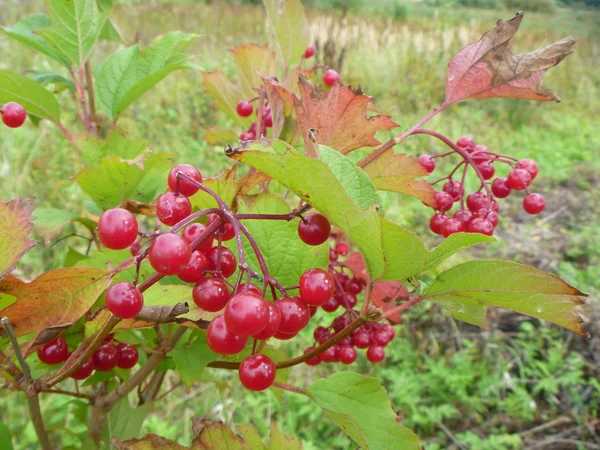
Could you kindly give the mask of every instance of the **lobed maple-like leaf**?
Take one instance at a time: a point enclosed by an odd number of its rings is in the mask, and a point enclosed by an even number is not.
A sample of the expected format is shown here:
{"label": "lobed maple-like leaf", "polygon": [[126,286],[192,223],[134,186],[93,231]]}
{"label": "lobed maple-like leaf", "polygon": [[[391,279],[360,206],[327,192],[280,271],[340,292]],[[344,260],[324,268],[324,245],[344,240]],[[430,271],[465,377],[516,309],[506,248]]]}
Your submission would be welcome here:
{"label": "lobed maple-like leaf", "polygon": [[302,75],[298,75],[301,98],[295,104],[298,126],[302,132],[307,150],[311,154],[316,154],[311,137],[316,138],[317,143],[326,145],[346,154],[358,148],[376,146],[381,143],[374,137],[378,131],[389,130],[400,126],[391,120],[391,115],[378,115],[366,118],[367,110],[372,97],[365,95],[359,90],[353,90],[349,87],[341,84],[336,84],[325,94],[320,93],[316,85]]}
{"label": "lobed maple-like leaf", "polygon": [[94,303],[110,282],[111,276],[108,271],[89,267],[79,267],[57,269],[46,272],[31,282],[26,282],[11,275],[0,282],[0,293],[5,293],[16,297],[16,302],[1,311],[2,316],[6,316],[10,321],[17,337],[32,333],[37,333],[49,327],[56,327],[72,324],[84,315]]}
{"label": "lobed maple-like leaf", "polygon": [[31,231],[33,227],[32,204],[34,199],[28,199],[22,200],[18,198],[6,203],[0,201],[0,281],[16,267],[18,260],[30,249],[37,244],[35,241],[28,239],[28,235]]}
{"label": "lobed maple-like leaf", "polygon": [[276,73],[276,62],[275,53],[268,48],[268,43],[261,46],[253,44],[238,46],[230,50],[233,54],[238,71],[240,82],[240,89],[248,99],[256,96],[255,88],[261,85],[261,73],[272,74]]}
{"label": "lobed maple-like leaf", "polygon": [[532,52],[514,55],[509,48],[512,39],[518,30],[524,14],[520,11],[509,21],[499,20],[494,28],[484,34],[478,42],[468,45],[452,58],[448,65],[448,74],[446,80],[446,103],[451,104],[465,99],[488,98],[513,98],[544,101],[554,100],[560,101],[558,95],[551,90],[540,87],[540,82],[548,69],[560,63],[563,59],[574,51],[572,47],[577,40],[573,37],[568,37]]}

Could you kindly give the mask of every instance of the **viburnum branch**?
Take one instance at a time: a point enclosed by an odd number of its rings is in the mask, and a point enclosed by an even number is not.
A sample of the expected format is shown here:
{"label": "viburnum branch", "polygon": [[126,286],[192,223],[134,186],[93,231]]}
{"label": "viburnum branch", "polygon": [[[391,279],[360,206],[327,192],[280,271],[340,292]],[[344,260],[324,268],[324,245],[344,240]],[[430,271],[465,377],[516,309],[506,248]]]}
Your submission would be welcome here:
{"label": "viburnum branch", "polygon": [[306,393],[303,389],[286,384],[278,382],[274,382],[271,386],[275,387],[291,392],[306,395]]}
{"label": "viburnum branch", "polygon": [[29,387],[33,382],[29,365],[28,365],[23,356],[21,351],[15,334],[10,323],[9,319],[7,317],[3,317],[0,320],[1,324],[10,340],[13,350],[18,361],[21,366],[23,375],[23,379],[28,386]]}
{"label": "viburnum branch", "polygon": [[93,85],[91,64],[89,60],[85,62],[85,75],[88,95],[90,111],[91,129],[95,136],[97,134],[96,113],[95,99]]}
{"label": "viburnum branch", "polygon": [[367,276],[365,289],[365,293],[363,303],[361,308],[360,317],[365,318],[367,317],[369,306],[371,302],[371,298],[372,284],[369,279],[367,274]]}
{"label": "viburnum branch", "polygon": [[425,299],[425,296],[415,296],[398,306],[385,311],[384,318],[387,318],[395,314],[403,312],[411,308]]}
{"label": "viburnum branch", "polygon": [[0,369],[4,370],[9,374],[16,380],[21,380],[23,374],[21,371],[5,353],[0,350]]}

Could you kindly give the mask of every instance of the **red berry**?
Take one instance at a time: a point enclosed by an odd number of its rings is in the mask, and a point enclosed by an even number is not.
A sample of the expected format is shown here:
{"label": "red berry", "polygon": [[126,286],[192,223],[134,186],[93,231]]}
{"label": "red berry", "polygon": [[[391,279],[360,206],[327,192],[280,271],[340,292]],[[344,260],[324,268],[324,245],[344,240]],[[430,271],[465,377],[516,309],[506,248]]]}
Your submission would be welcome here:
{"label": "red berry", "polygon": [[278,309],[281,315],[281,323],[279,327],[279,331],[284,333],[291,334],[297,333],[301,330],[308,324],[310,317],[310,312],[307,305],[298,297],[291,297],[287,298],[282,298],[276,301],[275,305]]}
{"label": "red berry", "polygon": [[443,192],[438,192],[434,195],[434,199],[436,204],[436,210],[443,212],[447,211],[451,209],[453,205],[453,197],[451,194],[441,191]]}
{"label": "red berry", "polygon": [[94,369],[94,364],[93,357],[90,357],[87,361],[82,364],[72,375],[71,373],[71,378],[78,380],[82,380],[88,378],[92,373]]}
{"label": "red berry", "polygon": [[264,125],[267,127],[273,127],[273,119],[271,114],[270,114],[265,117],[264,118]]}
{"label": "red berry", "polygon": [[315,49],[313,45],[311,44],[309,44],[306,49],[304,53],[304,58],[307,59],[311,58],[315,53]]}
{"label": "red berry", "polygon": [[478,165],[478,169],[485,180],[489,180],[490,179],[494,176],[495,172],[495,168],[492,162],[488,161],[484,161],[486,162],[481,163]]}
{"label": "red berry", "polygon": [[235,335],[227,329],[223,315],[219,315],[212,320],[207,329],[206,336],[208,347],[216,353],[224,355],[232,355],[241,352],[247,344],[248,338]]}
{"label": "red berry", "polygon": [[473,160],[476,164],[480,164],[490,159],[489,150],[486,146],[480,145],[476,145],[473,150],[472,154],[473,156]]}
{"label": "red berry", "polygon": [[190,283],[195,283],[202,279],[205,275],[204,271],[208,266],[208,260],[205,254],[199,251],[194,251],[186,267],[177,275],[179,279],[185,282]]}
{"label": "red berry", "polygon": [[444,222],[441,227],[441,232],[444,237],[447,237],[453,234],[464,231],[464,226],[461,220],[450,218]]}
{"label": "red berry", "polygon": [[491,222],[486,219],[482,218],[476,218],[471,221],[468,228],[468,232],[475,233],[479,233],[490,236],[493,234],[493,230],[494,228]]}
{"label": "red berry", "polygon": [[109,334],[105,337],[104,342],[112,342],[114,339],[115,333],[111,333]]}
{"label": "red berry", "polygon": [[56,364],[62,363],[67,359],[68,355],[68,347],[66,341],[62,337],[58,337],[50,342],[42,346],[37,350],[37,354],[41,362],[51,365]]}
{"label": "red berry", "polygon": [[343,345],[339,347],[338,353],[338,357],[339,361],[346,365],[352,364],[357,358],[357,353],[355,349],[350,345]]}
{"label": "red berry", "polygon": [[192,294],[193,301],[198,307],[206,311],[215,312],[222,310],[226,305],[230,297],[229,294],[227,284],[222,279],[216,278],[203,278],[194,287]]}
{"label": "red berry", "polygon": [[334,293],[335,289],[335,283],[333,277],[327,271],[316,268],[314,269],[310,269],[302,274],[299,281],[300,298],[308,305],[319,306],[327,302]]}
{"label": "red berry", "polygon": [[531,193],[524,198],[523,202],[523,206],[526,212],[530,214],[537,214],[544,210],[545,206],[545,200],[542,194],[535,193]]}
{"label": "red berry", "polygon": [[527,170],[523,169],[515,169],[509,173],[507,180],[507,186],[512,189],[519,190],[523,190],[531,184],[531,175]]}
{"label": "red berry", "polygon": [[118,353],[116,347],[111,343],[103,343],[96,351],[93,356],[94,364],[94,369],[101,371],[109,371],[113,369],[117,366],[118,360]]}
{"label": "red berry", "polygon": [[[218,230],[221,234],[222,241],[229,241],[235,237],[235,231],[233,225],[228,222],[224,222]],[[217,220],[219,216],[216,214],[211,214],[207,221],[207,226],[211,225],[213,222]]]}
{"label": "red berry", "polygon": [[487,208],[489,204],[489,200],[487,196],[480,192],[476,192],[471,194],[467,198],[467,206],[470,211],[475,212],[482,208]]}
{"label": "red berry", "polygon": [[2,119],[5,125],[11,128],[17,128],[21,126],[24,122],[26,118],[26,112],[25,108],[21,105],[14,102],[6,103],[2,109],[0,109],[0,114],[2,115]]}
{"label": "red berry", "polygon": [[[183,239],[191,245],[193,241],[203,233],[206,228],[206,226],[200,223],[192,223],[185,228],[182,234]],[[198,248],[198,251],[205,253],[212,248],[213,241],[213,237],[209,236]]]}
{"label": "red berry", "polygon": [[[190,177],[196,181],[202,184],[202,178],[201,174],[197,168],[189,164],[181,164],[174,167],[170,172],[168,176],[168,186],[171,191],[175,192],[177,185],[177,173],[180,172]],[[179,182],[179,194],[188,197],[195,194],[200,188],[187,181],[180,179]]]}
{"label": "red berry", "polygon": [[278,330],[273,336],[275,338],[279,340],[289,340],[297,336],[298,333],[284,333]]}
{"label": "red berry", "polygon": [[337,261],[339,256],[337,252],[336,252],[334,248],[330,248],[329,251],[329,261],[332,262]]}
{"label": "red berry", "polygon": [[[305,361],[306,364],[310,366],[315,366],[319,364],[320,364],[321,360],[320,361],[319,356],[315,356]],[[316,348],[313,346],[309,346],[304,352],[304,354],[306,354],[314,350]]]}
{"label": "red berry", "polygon": [[436,234],[441,234],[441,227],[446,220],[449,218],[445,215],[440,213],[435,213],[430,220],[430,230]]}
{"label": "red berry", "polygon": [[337,362],[338,360],[338,356],[339,346],[337,345],[333,345],[319,355],[320,360],[324,362]]}
{"label": "red berry", "polygon": [[190,215],[192,210],[190,201],[185,197],[181,195],[177,195],[172,192],[167,192],[159,197],[156,202],[156,214],[158,219],[164,224],[170,226],[175,225]]}
{"label": "red berry", "polygon": [[346,315],[343,315],[339,316],[333,321],[332,326],[333,330],[337,333],[338,333],[351,323],[351,319]]}
{"label": "red berry", "polygon": [[387,332],[382,329],[380,329],[373,334],[373,341],[379,346],[384,347],[391,341],[391,337],[390,336]]}
{"label": "red berry", "polygon": [[322,305],[321,306],[323,310],[329,313],[333,312],[338,309],[339,305],[340,306],[337,300],[333,295],[327,302]]}
{"label": "red berry", "polygon": [[326,217],[318,213],[307,214],[303,219],[301,219],[298,225],[298,235],[302,241],[309,245],[315,246],[324,243],[329,237],[331,230],[331,225]]}
{"label": "red berry", "polygon": [[460,209],[462,210],[458,210],[454,213],[453,218],[459,220],[463,225],[463,229],[466,230],[469,224],[474,217],[473,213],[468,210],[464,210]]}
{"label": "red berry", "polygon": [[244,336],[255,335],[261,332],[265,328],[269,321],[269,310],[267,302],[261,297],[248,294],[241,293],[233,295],[227,303],[224,314],[225,320],[228,330],[237,335]]}
{"label": "red berry", "polygon": [[346,284],[347,291],[353,294],[359,294],[362,290],[362,286],[361,281],[354,277]]}
{"label": "red berry", "polygon": [[395,331],[392,325],[388,323],[382,325],[382,329],[387,333],[389,337],[389,341],[391,342],[395,336]]}
{"label": "red berry", "polygon": [[159,273],[165,275],[176,275],[186,268],[191,257],[191,253],[189,245],[184,239],[173,233],[165,233],[154,238],[149,250],[149,260],[152,267]]}
{"label": "red berry", "polygon": [[236,107],[237,113],[242,117],[247,117],[251,115],[253,113],[254,109],[253,105],[250,101],[243,100],[239,102],[238,103]]}
{"label": "red berry", "polygon": [[139,357],[138,351],[133,345],[125,343],[121,343],[117,345],[118,356],[118,360],[117,367],[124,369],[129,369],[133,367],[137,364]]}
{"label": "red berry", "polygon": [[281,321],[281,315],[277,307],[271,302],[264,302],[268,305],[269,313],[269,317],[268,322],[265,328],[259,333],[254,335],[255,339],[264,340],[274,336],[278,331]]}
{"label": "red berry", "polygon": [[385,357],[385,351],[383,347],[379,346],[371,346],[367,351],[366,355],[368,360],[373,363],[378,363],[382,361]]}
{"label": "red berry", "polygon": [[238,293],[244,293],[254,295],[261,297],[262,297],[262,291],[260,288],[255,285],[251,283],[242,283],[235,292]]}
{"label": "red berry", "polygon": [[133,256],[137,256],[140,254],[141,254],[142,243],[141,239],[137,239],[130,247],[130,251],[132,255]]}
{"label": "red berry", "polygon": [[347,309],[352,309],[356,306],[357,302],[357,298],[356,295],[350,292],[347,292],[343,293],[338,303]]}
{"label": "red berry", "polygon": [[539,169],[537,164],[534,160],[530,159],[523,159],[518,162],[518,168],[526,170],[530,175],[532,180],[536,178]]}
{"label": "red berry", "polygon": [[505,198],[509,196],[511,192],[511,188],[507,184],[507,179],[503,177],[499,177],[493,180],[491,190],[494,196],[498,198]]}
{"label": "red berry", "polygon": [[499,221],[498,214],[494,211],[486,211],[485,214],[478,215],[478,216],[487,220],[491,223],[494,228],[496,227]]}
{"label": "red berry", "polygon": [[369,347],[370,343],[370,338],[368,334],[365,332],[361,331],[354,334],[353,333],[352,340],[352,344],[358,348],[363,349]]}
{"label": "red berry", "polygon": [[140,291],[130,283],[126,282],[118,282],[110,287],[107,291],[105,302],[108,310],[115,316],[122,319],[130,319],[137,315],[141,310],[143,306],[143,297]]}
{"label": "red berry", "polygon": [[342,256],[347,256],[350,249],[350,245],[346,242],[340,242],[335,246],[335,251]]}
{"label": "red berry", "polygon": [[260,354],[256,354],[245,358],[240,365],[239,370],[239,377],[242,384],[245,388],[254,391],[262,391],[270,387],[274,382],[276,374],[276,368],[274,362],[267,356]]}
{"label": "red berry", "polygon": [[217,271],[218,267],[223,277],[227,278],[235,273],[237,266],[237,262],[235,256],[228,248],[216,246],[210,249],[206,254],[208,260],[208,264],[207,266],[208,270]]}
{"label": "red berry", "polygon": [[462,196],[464,191],[462,185],[459,181],[453,180],[449,180],[451,181],[446,182],[443,187],[443,191],[446,192],[452,196],[453,201],[459,201]]}
{"label": "red berry", "polygon": [[461,136],[456,143],[457,147],[470,152],[475,148],[475,142],[473,138],[469,136]]}
{"label": "red berry", "polygon": [[115,208],[105,211],[101,216],[98,223],[98,235],[100,240],[103,245],[110,249],[119,250],[130,247],[136,241],[138,230],[138,224],[133,214],[126,210],[121,208]]}
{"label": "red berry", "polygon": [[328,69],[330,70],[325,71],[322,78],[324,84],[328,86],[332,86],[337,83],[340,79],[340,76],[338,72],[332,69]]}
{"label": "red berry", "polygon": [[428,154],[419,155],[418,162],[428,173],[432,173],[436,167],[436,163],[432,156]]}
{"label": "red berry", "polygon": [[248,131],[244,131],[239,135],[239,139],[242,141],[247,141],[256,139],[255,138],[255,133]]}

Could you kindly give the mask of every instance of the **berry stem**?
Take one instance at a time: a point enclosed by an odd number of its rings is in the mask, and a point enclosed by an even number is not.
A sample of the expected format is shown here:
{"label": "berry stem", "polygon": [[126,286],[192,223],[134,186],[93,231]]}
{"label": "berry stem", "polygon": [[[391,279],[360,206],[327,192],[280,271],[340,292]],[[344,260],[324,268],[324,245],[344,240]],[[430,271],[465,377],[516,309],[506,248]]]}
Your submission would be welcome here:
{"label": "berry stem", "polygon": [[286,384],[278,382],[273,382],[272,386],[275,387],[291,392],[306,395],[305,391],[303,389]]}
{"label": "berry stem", "polygon": [[84,65],[86,82],[89,102],[90,110],[91,131],[96,137],[97,135],[96,112],[95,99],[92,76],[91,64],[89,60],[87,60]]}
{"label": "berry stem", "polygon": [[397,313],[401,313],[409,309],[424,300],[427,297],[421,296],[417,296],[411,298],[402,304],[398,306],[388,310],[384,314],[384,318],[387,318]]}

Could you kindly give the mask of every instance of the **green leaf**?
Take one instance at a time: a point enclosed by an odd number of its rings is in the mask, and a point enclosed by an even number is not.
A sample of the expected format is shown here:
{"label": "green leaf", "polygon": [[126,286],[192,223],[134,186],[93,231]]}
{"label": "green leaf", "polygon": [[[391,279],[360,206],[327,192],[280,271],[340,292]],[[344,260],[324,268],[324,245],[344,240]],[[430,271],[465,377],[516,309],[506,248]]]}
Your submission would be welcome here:
{"label": "green leaf", "polygon": [[122,440],[137,437],[145,419],[154,408],[154,403],[150,402],[133,408],[130,406],[128,396],[118,402],[108,415],[108,425],[111,438]]}
{"label": "green leaf", "polygon": [[191,42],[199,36],[192,34],[186,34],[178,32],[172,32],[156,38],[141,52],[139,46],[135,45],[118,51],[106,59],[99,72],[96,83],[97,102],[111,120],[116,120],[124,110],[173,71],[186,69],[189,56],[182,53]]}
{"label": "green leaf", "polygon": [[581,326],[581,320],[574,307],[583,303],[581,298],[584,294],[557,277],[530,266],[504,261],[486,260],[488,261],[471,261],[452,268],[439,274],[424,293],[426,298],[439,303],[447,309],[458,319],[486,329],[486,315],[489,306],[496,306],[546,320],[574,331],[582,335],[586,335]]}
{"label": "green leaf", "polygon": [[442,262],[459,251],[484,242],[496,242],[496,239],[492,237],[477,233],[457,233],[448,237],[429,253],[424,271],[432,270]]}
{"label": "green leaf", "polygon": [[[121,42],[122,38],[120,34],[110,19],[107,19],[102,30],[98,39],[103,40],[117,42]],[[101,11],[106,11],[112,9],[114,5],[112,0],[97,0],[98,9]]]}
{"label": "green leaf", "polygon": [[75,86],[72,80],[66,77],[52,72],[36,71],[29,71],[26,75],[44,87],[53,86],[52,92],[57,93],[61,92],[67,89],[71,91],[71,92],[75,92]]}
{"label": "green leaf", "polygon": [[201,430],[197,436],[192,441],[192,448],[196,448],[210,450],[224,449],[229,450],[252,450],[252,448],[240,437],[232,432],[230,428],[219,422],[210,422],[204,419],[199,419],[193,418],[194,428]]}
{"label": "green leaf", "polygon": [[246,99],[242,91],[223,74],[217,70],[212,71],[214,72],[204,73],[203,80],[203,85],[206,89],[206,93],[213,99],[217,108],[223,112],[239,126],[247,129],[254,120],[252,116],[244,118],[238,115],[236,107],[239,101]]}
{"label": "green leaf", "polygon": [[225,145],[231,143],[237,142],[238,138],[238,133],[234,130],[230,128],[223,127],[217,126],[212,126],[210,127],[206,127],[205,132],[205,139],[208,144],[213,145]]}
{"label": "green leaf", "polygon": [[105,156],[116,156],[126,160],[132,160],[136,158],[148,148],[148,143],[144,140],[131,140],[126,138],[119,130],[115,130],[104,140],[98,139],[86,134],[79,138],[77,143],[81,151],[84,162],[89,167],[98,165]]}
{"label": "green leaf", "polygon": [[182,382],[190,389],[193,383],[201,378],[203,370],[209,362],[218,359],[218,355],[211,350],[206,342],[206,333],[198,333],[197,338],[190,344],[185,344],[177,347],[170,353],[176,365],[176,372],[180,377]]}
{"label": "green leaf", "polygon": [[118,206],[126,200],[134,200],[150,204],[159,194],[165,190],[164,181],[172,166],[171,159],[173,155],[165,153],[154,153],[147,151],[134,160],[125,160],[115,156],[108,156],[103,158],[99,165],[84,169],[76,175],[75,179],[85,193],[100,207],[105,210]]}
{"label": "green leaf", "polygon": [[17,266],[15,265],[27,251],[37,244],[35,241],[28,239],[28,235],[33,227],[32,204],[33,200],[23,200],[16,198],[7,203],[0,201],[0,281]]}
{"label": "green leaf", "polygon": [[51,20],[46,14],[38,14],[19,20],[12,28],[2,27],[2,31],[9,37],[32,49],[40,52],[50,57],[65,66],[70,67],[69,61],[53,50],[43,38],[34,32],[35,31],[47,27],[51,25]]}
{"label": "green leaf", "polygon": [[[240,150],[233,155],[234,158],[272,177],[322,213],[335,225],[346,233],[363,254],[372,279],[393,280],[402,280],[419,273],[424,265],[427,253],[423,243],[415,234],[389,221],[378,213],[376,204],[364,209],[356,204],[345,188],[346,184],[360,186],[360,180],[351,178],[359,175],[350,173],[344,175],[344,179],[342,183],[324,162],[299,154],[289,146],[283,154],[274,154],[274,148],[266,148],[254,143],[249,150]],[[358,191],[351,191],[355,196]],[[274,142],[275,148],[280,144]]]}
{"label": "green leaf", "polygon": [[14,448],[12,442],[11,436],[8,427],[5,423],[0,423],[0,447],[4,450],[13,450]]}
{"label": "green leaf", "polygon": [[6,70],[0,70],[0,103],[6,103],[14,101],[19,103],[26,109],[27,113],[55,122],[60,122],[61,109],[59,104],[54,95],[29,77]]}
{"label": "green leaf", "polygon": [[[289,221],[245,220],[244,224],[256,240],[271,274],[285,286],[295,286],[303,272],[313,267],[326,268],[328,264],[329,247],[326,243],[316,247],[306,245],[298,238],[297,227],[297,221]],[[290,208],[280,196],[273,194],[262,194],[255,197],[247,196],[239,198],[238,213],[263,214],[286,214],[290,212]],[[247,261],[253,269],[258,271],[258,263],[248,241],[244,239],[244,248]]]}
{"label": "green leaf", "polygon": [[408,449],[420,450],[420,444],[417,436],[409,430],[397,424],[396,415],[393,411],[385,390],[376,378],[366,377],[351,372],[339,372],[324,379],[320,379],[313,383],[306,391],[309,397],[323,409],[327,415],[343,429],[360,447],[366,450],[382,450],[391,449],[400,450]]}
{"label": "green leaf", "polygon": [[[271,421],[270,436],[269,446],[266,450],[301,450],[303,446],[301,441],[289,435],[284,434],[277,426],[276,420]],[[253,450],[256,449],[252,446]]]}
{"label": "green leaf", "polygon": [[275,34],[275,45],[281,57],[286,68],[290,68],[293,62],[299,61],[310,41],[310,28],[305,15],[303,6],[300,0],[263,0],[267,15],[269,21]]}
{"label": "green leaf", "polygon": [[77,67],[82,67],[88,59],[109,14],[108,12],[99,12],[95,1],[83,0],[46,0],[47,5],[52,22],[49,27],[41,29],[36,33],[44,38],[52,50]]}
{"label": "green leaf", "polygon": [[34,211],[34,215],[36,218],[33,222],[36,228],[36,230],[44,239],[47,244],[54,236],[55,236],[62,231],[62,229],[66,224],[70,223],[72,219],[77,215],[69,211],[52,208],[39,208]]}

